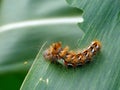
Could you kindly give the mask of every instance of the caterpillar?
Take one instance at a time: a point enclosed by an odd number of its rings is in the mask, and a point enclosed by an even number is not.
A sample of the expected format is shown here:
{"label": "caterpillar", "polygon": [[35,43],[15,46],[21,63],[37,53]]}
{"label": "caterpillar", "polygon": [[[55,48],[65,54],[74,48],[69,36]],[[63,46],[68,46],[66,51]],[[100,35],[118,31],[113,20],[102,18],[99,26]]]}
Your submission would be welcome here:
{"label": "caterpillar", "polygon": [[97,40],[92,42],[91,43],[87,48],[82,51],[77,53],[73,51],[69,51],[69,47],[67,46],[63,48],[62,49],[62,45],[61,42],[53,43],[49,48],[45,50],[43,54],[44,58],[51,61],[52,62],[57,62],[59,60],[63,60],[65,66],[71,65],[71,66],[75,67],[79,65],[83,65],[88,62],[92,60],[92,57],[101,49],[101,45],[100,41]]}

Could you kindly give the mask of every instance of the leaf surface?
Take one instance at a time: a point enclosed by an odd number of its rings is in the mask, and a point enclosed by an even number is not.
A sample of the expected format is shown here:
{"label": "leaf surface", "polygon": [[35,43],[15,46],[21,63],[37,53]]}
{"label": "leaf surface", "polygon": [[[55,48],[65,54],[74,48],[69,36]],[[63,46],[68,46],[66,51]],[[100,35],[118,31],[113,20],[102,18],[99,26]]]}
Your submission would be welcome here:
{"label": "leaf surface", "polygon": [[120,73],[120,54],[119,56],[120,50],[119,46],[120,44],[120,1],[118,0],[115,1],[113,0],[68,0],[67,1],[71,6],[76,7],[83,10],[84,12],[83,16],[85,21],[81,24],[79,24],[79,27],[83,30],[85,34],[84,37],[79,40],[79,48],[83,48],[87,47],[90,43],[92,41],[97,39],[98,40],[102,43],[102,47],[101,52],[96,55],[93,59],[93,60],[94,61],[89,64],[84,65],[83,67],[73,68],[66,68],[61,65],[53,64],[48,63],[50,62],[46,62],[42,56],[42,51],[38,59],[35,60],[33,65],[28,74],[21,88],[21,90],[45,90],[43,89],[50,90],[119,90],[120,88],[120,77],[119,79]]}

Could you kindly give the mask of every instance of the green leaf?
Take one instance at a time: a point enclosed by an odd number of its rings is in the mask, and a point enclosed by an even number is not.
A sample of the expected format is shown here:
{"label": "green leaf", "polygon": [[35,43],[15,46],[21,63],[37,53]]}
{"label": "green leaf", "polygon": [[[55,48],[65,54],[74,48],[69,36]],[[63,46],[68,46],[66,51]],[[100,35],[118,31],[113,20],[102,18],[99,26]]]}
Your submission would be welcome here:
{"label": "green leaf", "polygon": [[[61,41],[64,43],[62,44],[67,44],[71,46],[71,48],[74,48],[79,39],[84,34],[79,28],[76,24],[79,20],[81,23],[81,17],[77,17],[81,15],[82,11],[76,8],[69,7],[65,1],[61,0],[51,0],[51,2],[48,0],[2,0],[0,2],[0,90],[7,90],[9,89],[14,90],[18,90],[25,76],[41,46],[45,41],[49,41],[46,43],[48,44],[52,42]],[[73,20],[69,22],[60,22],[60,19],[66,19],[67,17],[67,20]],[[57,23],[54,22],[57,21]],[[65,41],[68,40],[68,42]],[[47,21],[46,23],[44,22]]]}
{"label": "green leaf", "polygon": [[[102,44],[101,52],[96,55],[93,59],[93,60],[94,61],[89,64],[84,65],[83,67],[73,68],[65,68],[64,66],[55,64],[51,64],[50,62],[45,61],[42,55],[42,51],[39,55],[39,58],[36,59],[25,79],[21,87],[21,90],[120,90],[120,77],[119,79],[120,73],[120,54],[119,56],[120,50],[119,46],[120,44],[120,1],[118,0],[88,0],[67,0],[68,3],[73,7],[78,7],[79,9],[83,9],[84,13],[83,15],[84,19],[84,22],[78,26],[83,30],[85,34],[84,37],[79,40],[79,48],[81,49],[87,47],[87,45],[89,45],[91,41],[98,39]],[[67,39],[66,44],[68,41]]]}

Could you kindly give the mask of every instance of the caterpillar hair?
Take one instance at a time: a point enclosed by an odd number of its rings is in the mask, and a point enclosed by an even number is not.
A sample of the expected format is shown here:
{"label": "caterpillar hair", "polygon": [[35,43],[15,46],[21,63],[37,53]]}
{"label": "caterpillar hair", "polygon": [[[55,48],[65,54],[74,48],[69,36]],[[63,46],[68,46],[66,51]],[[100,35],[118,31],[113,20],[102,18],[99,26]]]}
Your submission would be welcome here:
{"label": "caterpillar hair", "polygon": [[44,58],[51,61],[52,62],[57,62],[59,60],[63,60],[65,66],[66,64],[66,66],[70,65],[74,67],[78,66],[79,65],[83,65],[87,62],[91,61],[93,56],[101,49],[101,43],[97,40],[95,41],[94,41],[87,47],[89,48],[87,48],[82,51],[78,53],[77,53],[73,51],[69,51],[69,47],[67,46],[64,48],[62,48],[62,46],[61,42],[53,43],[49,48],[45,50],[43,54]]}

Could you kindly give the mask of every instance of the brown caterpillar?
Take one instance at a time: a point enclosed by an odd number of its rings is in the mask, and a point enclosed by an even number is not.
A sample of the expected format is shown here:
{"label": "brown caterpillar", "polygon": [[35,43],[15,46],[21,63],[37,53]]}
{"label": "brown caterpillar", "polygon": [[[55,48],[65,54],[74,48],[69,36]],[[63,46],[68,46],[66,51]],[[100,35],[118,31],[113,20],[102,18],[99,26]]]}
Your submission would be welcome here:
{"label": "brown caterpillar", "polygon": [[93,41],[88,48],[87,48],[81,52],[77,53],[72,51],[69,51],[69,47],[67,46],[64,48],[62,48],[61,42],[53,43],[48,49],[44,51],[43,55],[45,59],[50,60],[52,62],[57,62],[59,60],[63,60],[65,65],[67,66],[70,65],[74,67],[78,66],[79,65],[83,65],[87,62],[91,61],[91,58],[99,51],[101,47],[101,43],[100,42],[96,40],[97,41]]}

